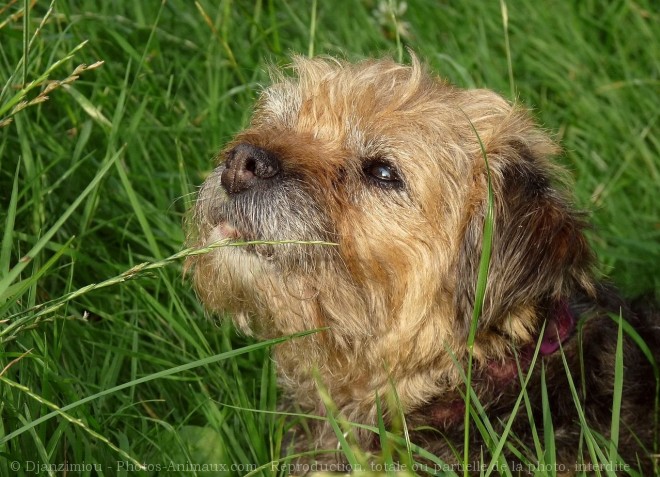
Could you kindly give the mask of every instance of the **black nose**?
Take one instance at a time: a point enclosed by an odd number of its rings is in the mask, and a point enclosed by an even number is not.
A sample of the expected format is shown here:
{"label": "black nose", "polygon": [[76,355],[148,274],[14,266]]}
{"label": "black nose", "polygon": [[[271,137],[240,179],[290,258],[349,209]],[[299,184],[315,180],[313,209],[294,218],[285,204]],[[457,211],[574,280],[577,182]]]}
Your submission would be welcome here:
{"label": "black nose", "polygon": [[238,145],[228,153],[225,168],[221,175],[221,183],[225,190],[230,194],[236,194],[254,187],[257,183],[269,180],[277,176],[280,171],[280,162],[276,156],[268,151],[250,144],[243,143]]}

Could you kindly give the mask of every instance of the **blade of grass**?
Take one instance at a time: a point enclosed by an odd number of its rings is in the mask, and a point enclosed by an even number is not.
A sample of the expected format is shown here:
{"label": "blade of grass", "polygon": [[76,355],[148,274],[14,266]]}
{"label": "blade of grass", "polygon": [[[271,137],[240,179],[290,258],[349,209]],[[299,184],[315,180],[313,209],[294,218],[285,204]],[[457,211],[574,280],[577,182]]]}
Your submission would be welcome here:
{"label": "blade of grass", "polygon": [[388,0],[388,12],[390,16],[390,21],[392,22],[392,26],[394,33],[395,37],[395,41],[397,53],[397,61],[401,63],[403,60],[403,48],[398,20],[397,15],[397,4],[392,0]]}
{"label": "blade of grass", "polygon": [[619,315],[611,313],[608,313],[609,318],[621,325],[623,330],[634,342],[652,366],[656,380],[660,380],[660,368],[655,360],[654,353],[649,348],[644,339],[630,323]]}
{"label": "blade of grass", "polygon": [[[9,272],[13,235],[15,223],[18,197],[18,186],[20,167],[20,161],[18,161],[14,178],[10,200],[5,221],[5,229],[3,234],[2,245],[0,252],[0,275],[4,275]],[[2,303],[2,293],[0,293],[0,303]]]}
{"label": "blade of grass", "polygon": [[[101,109],[96,106],[86,97],[81,93],[72,85],[64,85],[63,90],[72,96],[72,97],[88,115],[92,119],[98,124],[108,131],[110,131],[113,127],[113,126],[109,119],[102,113]],[[84,140],[84,135],[80,137]]]}
{"label": "blade of grass", "polygon": [[143,209],[142,205],[145,201],[140,199],[137,195],[133,186],[128,176],[125,166],[121,162],[117,162],[116,166],[118,174],[134,212],[135,216],[140,224],[143,232],[149,245],[152,255],[157,259],[161,259],[162,255],[151,226]]}
{"label": "blade of grass", "polygon": [[313,0],[311,8],[311,15],[309,31],[308,57],[314,57],[314,49],[316,33],[317,17],[317,0]]}
{"label": "blade of grass", "polygon": [[[475,293],[473,313],[471,321],[467,344],[468,348],[467,387],[471,391],[472,375],[472,365],[477,326],[482,310],[485,297],[492,245],[494,221],[494,202],[489,163],[484,145],[474,125],[467,115],[462,110],[478,140],[486,170],[488,193],[483,228],[482,249],[480,258],[478,275]],[[469,443],[469,421],[471,392],[467,391],[465,395],[464,442],[464,476],[468,477]]]}
{"label": "blade of grass", "polygon": [[29,40],[30,22],[30,7],[29,0],[24,0],[23,5],[24,14],[23,17],[23,78],[22,83],[27,85],[28,69],[28,64],[30,48]]}
{"label": "blade of grass", "polygon": [[341,429],[335,415],[338,411],[327,389],[322,381],[318,371],[315,371],[315,379],[319,395],[324,406],[326,413],[327,419],[333,430],[343,453],[352,469],[361,469],[362,467],[354,450],[345,437],[352,432],[346,423],[342,422],[346,428],[345,431]]}
{"label": "blade of grass", "polygon": [[551,412],[546,381],[545,367],[545,363],[542,363],[541,374],[542,412],[544,441],[545,451],[543,455],[543,462],[551,466],[551,475],[556,476],[556,455],[554,429]]}
{"label": "blade of grass", "polygon": [[611,422],[609,458],[613,461],[617,459],[617,452],[619,441],[619,430],[621,409],[623,388],[623,336],[622,313],[620,310],[618,320],[617,343],[615,354],[614,373],[614,381],[613,398]]}
{"label": "blade of grass", "polygon": [[[470,415],[473,423],[477,428],[482,437],[487,448],[492,450],[493,443],[498,442],[498,436],[484,408],[471,386],[467,388],[471,392],[470,405],[471,403]],[[446,351],[451,358],[464,383],[467,383],[467,375],[452,350],[445,346]],[[509,472],[508,466],[503,465],[504,472]],[[461,457],[456,451],[455,454],[458,461]],[[465,400],[465,395],[460,396]]]}
{"label": "blade of grass", "polygon": [[[516,355],[516,360],[519,376],[522,382],[522,388],[511,411],[508,421],[500,437],[496,448],[492,453],[492,458],[487,471],[486,476],[490,475],[493,470],[495,470],[497,464],[502,464],[498,462],[514,421],[517,415],[518,409],[521,403],[528,384],[533,374],[536,363],[542,342],[543,332],[543,328],[539,336],[541,337],[538,341],[530,364],[526,375],[523,381],[523,371],[521,370],[520,363]],[[504,459],[505,468],[509,468],[506,464],[506,459]]]}
{"label": "blade of grass", "polygon": [[[380,396],[376,390],[376,406],[378,426],[378,431],[381,450],[381,457],[388,469],[394,469],[394,462],[392,456],[391,442],[388,438],[383,415],[383,411]],[[387,473],[390,474],[389,470]]]}
{"label": "blade of grass", "polygon": [[537,458],[536,461],[540,464],[544,465],[544,448],[540,438],[532,404],[526,388],[522,392],[528,421],[535,453]]}
{"label": "blade of grass", "polygon": [[390,387],[394,401],[394,407],[397,412],[398,417],[400,421],[402,430],[403,430],[406,452],[405,456],[406,458],[405,464],[410,465],[414,462],[413,457],[412,449],[409,432],[403,409],[394,381],[390,378],[389,383]]}
{"label": "blade of grass", "polygon": [[[591,461],[594,463],[600,462],[607,463],[608,461],[599,446],[588,424],[581,405],[579,396],[565,355],[560,342],[560,353],[564,366],[570,390],[578,415],[581,426],[581,430],[584,434],[584,439],[590,455]],[[614,472],[606,466],[603,467],[608,476],[615,477]],[[600,466],[595,466],[594,469],[597,475],[601,475]]]}
{"label": "blade of grass", "polygon": [[622,315],[616,315],[609,312],[608,316],[619,324],[622,328],[626,335],[630,337],[644,355],[652,367],[656,386],[655,390],[654,413],[653,419],[654,435],[653,451],[657,455],[659,451],[658,447],[660,412],[660,369],[655,359],[654,354],[649,348],[646,342],[627,320],[623,319]]}
{"label": "blade of grass", "polygon": [[500,0],[500,5],[502,22],[504,34],[506,58],[507,58],[507,64],[510,90],[511,100],[516,100],[515,91],[512,60],[511,56],[511,52],[509,36],[509,18],[507,5],[505,0]]}

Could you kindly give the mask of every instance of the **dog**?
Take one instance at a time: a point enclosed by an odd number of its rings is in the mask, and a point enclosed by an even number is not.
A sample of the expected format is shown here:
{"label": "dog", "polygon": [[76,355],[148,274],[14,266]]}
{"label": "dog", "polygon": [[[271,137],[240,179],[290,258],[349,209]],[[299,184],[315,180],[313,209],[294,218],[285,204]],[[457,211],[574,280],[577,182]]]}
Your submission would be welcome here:
{"label": "dog", "polygon": [[[473,418],[465,420],[466,371],[471,366],[470,384],[496,436],[508,431],[518,450],[502,449],[506,460],[532,474],[540,461],[534,450],[535,433],[554,432],[555,472],[569,475],[604,465],[597,451],[587,451],[585,431],[608,451],[614,402],[617,346],[622,350],[624,371],[616,456],[609,460],[650,473],[653,469],[653,444],[657,431],[657,363],[660,340],[657,312],[635,309],[619,298],[615,290],[596,279],[593,254],[585,237],[586,220],[572,205],[564,171],[553,159],[561,151],[545,131],[537,127],[526,110],[485,89],[462,90],[434,76],[414,56],[409,67],[384,58],[353,63],[333,58],[293,58],[292,73],[274,71],[273,84],[263,90],[249,126],[231,141],[219,156],[219,165],[203,183],[187,227],[188,245],[203,248],[221,240],[232,245],[189,257],[185,265],[201,301],[211,312],[228,313],[242,333],[266,339],[320,328],[319,332],[279,344],[273,351],[286,401],[309,413],[327,415],[317,387],[323,385],[342,419],[376,427],[380,415],[391,426],[402,413],[412,441],[449,463],[467,464],[462,458],[467,423],[470,462],[489,463],[489,449]],[[337,436],[327,421],[310,422],[313,440],[298,448],[337,449]],[[377,453],[380,439],[374,432],[355,430],[361,448]],[[483,252],[490,249],[484,294],[476,291]],[[472,345],[469,341],[475,306],[480,308]],[[486,227],[493,227],[489,239],[483,238]]]}

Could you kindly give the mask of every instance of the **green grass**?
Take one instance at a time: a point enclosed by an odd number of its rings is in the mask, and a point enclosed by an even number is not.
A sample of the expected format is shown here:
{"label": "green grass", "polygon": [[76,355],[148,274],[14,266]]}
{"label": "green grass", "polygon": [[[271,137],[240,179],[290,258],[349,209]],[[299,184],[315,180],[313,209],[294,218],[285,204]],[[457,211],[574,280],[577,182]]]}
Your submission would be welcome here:
{"label": "green grass", "polygon": [[[277,475],[267,463],[279,458],[288,421],[276,411],[277,392],[273,367],[263,347],[227,358],[228,354],[249,345],[227,323],[208,320],[181,274],[181,260],[166,260],[182,249],[181,221],[218,148],[245,125],[269,64],[286,64],[291,52],[340,55],[352,59],[384,54],[405,58],[407,45],[436,71],[462,87],[489,87],[532,107],[539,122],[556,133],[566,149],[563,162],[573,173],[578,206],[593,211],[594,232],[589,234],[604,270],[629,296],[660,290],[660,220],[657,203],[660,158],[660,15],[652,0],[556,2],[501,2],[411,0],[394,15],[376,1],[343,0],[339,2],[267,1],[63,1],[38,3],[25,15],[27,1],[4,2],[0,15],[0,332],[0,475],[16,475],[11,462],[38,464],[99,463],[104,475],[156,475],[152,470],[136,471],[135,462],[164,465],[189,461],[264,466],[258,473]],[[381,439],[407,455],[407,443],[381,429]],[[590,437],[590,450],[607,454],[610,447]],[[153,266],[125,273],[143,262],[158,262]],[[204,365],[168,372],[176,367],[198,362]],[[80,64],[93,65],[97,67],[73,73]],[[547,434],[538,437],[551,450]]]}

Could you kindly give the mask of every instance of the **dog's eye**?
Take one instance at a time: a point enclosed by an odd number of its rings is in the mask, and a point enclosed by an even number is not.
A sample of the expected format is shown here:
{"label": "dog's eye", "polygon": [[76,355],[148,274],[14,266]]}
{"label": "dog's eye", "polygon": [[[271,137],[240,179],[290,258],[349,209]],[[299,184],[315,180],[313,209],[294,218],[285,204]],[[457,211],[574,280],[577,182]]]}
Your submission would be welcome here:
{"label": "dog's eye", "polygon": [[371,161],[366,164],[363,169],[368,179],[372,180],[373,182],[382,187],[398,187],[402,186],[402,181],[396,169],[390,164],[380,160]]}

